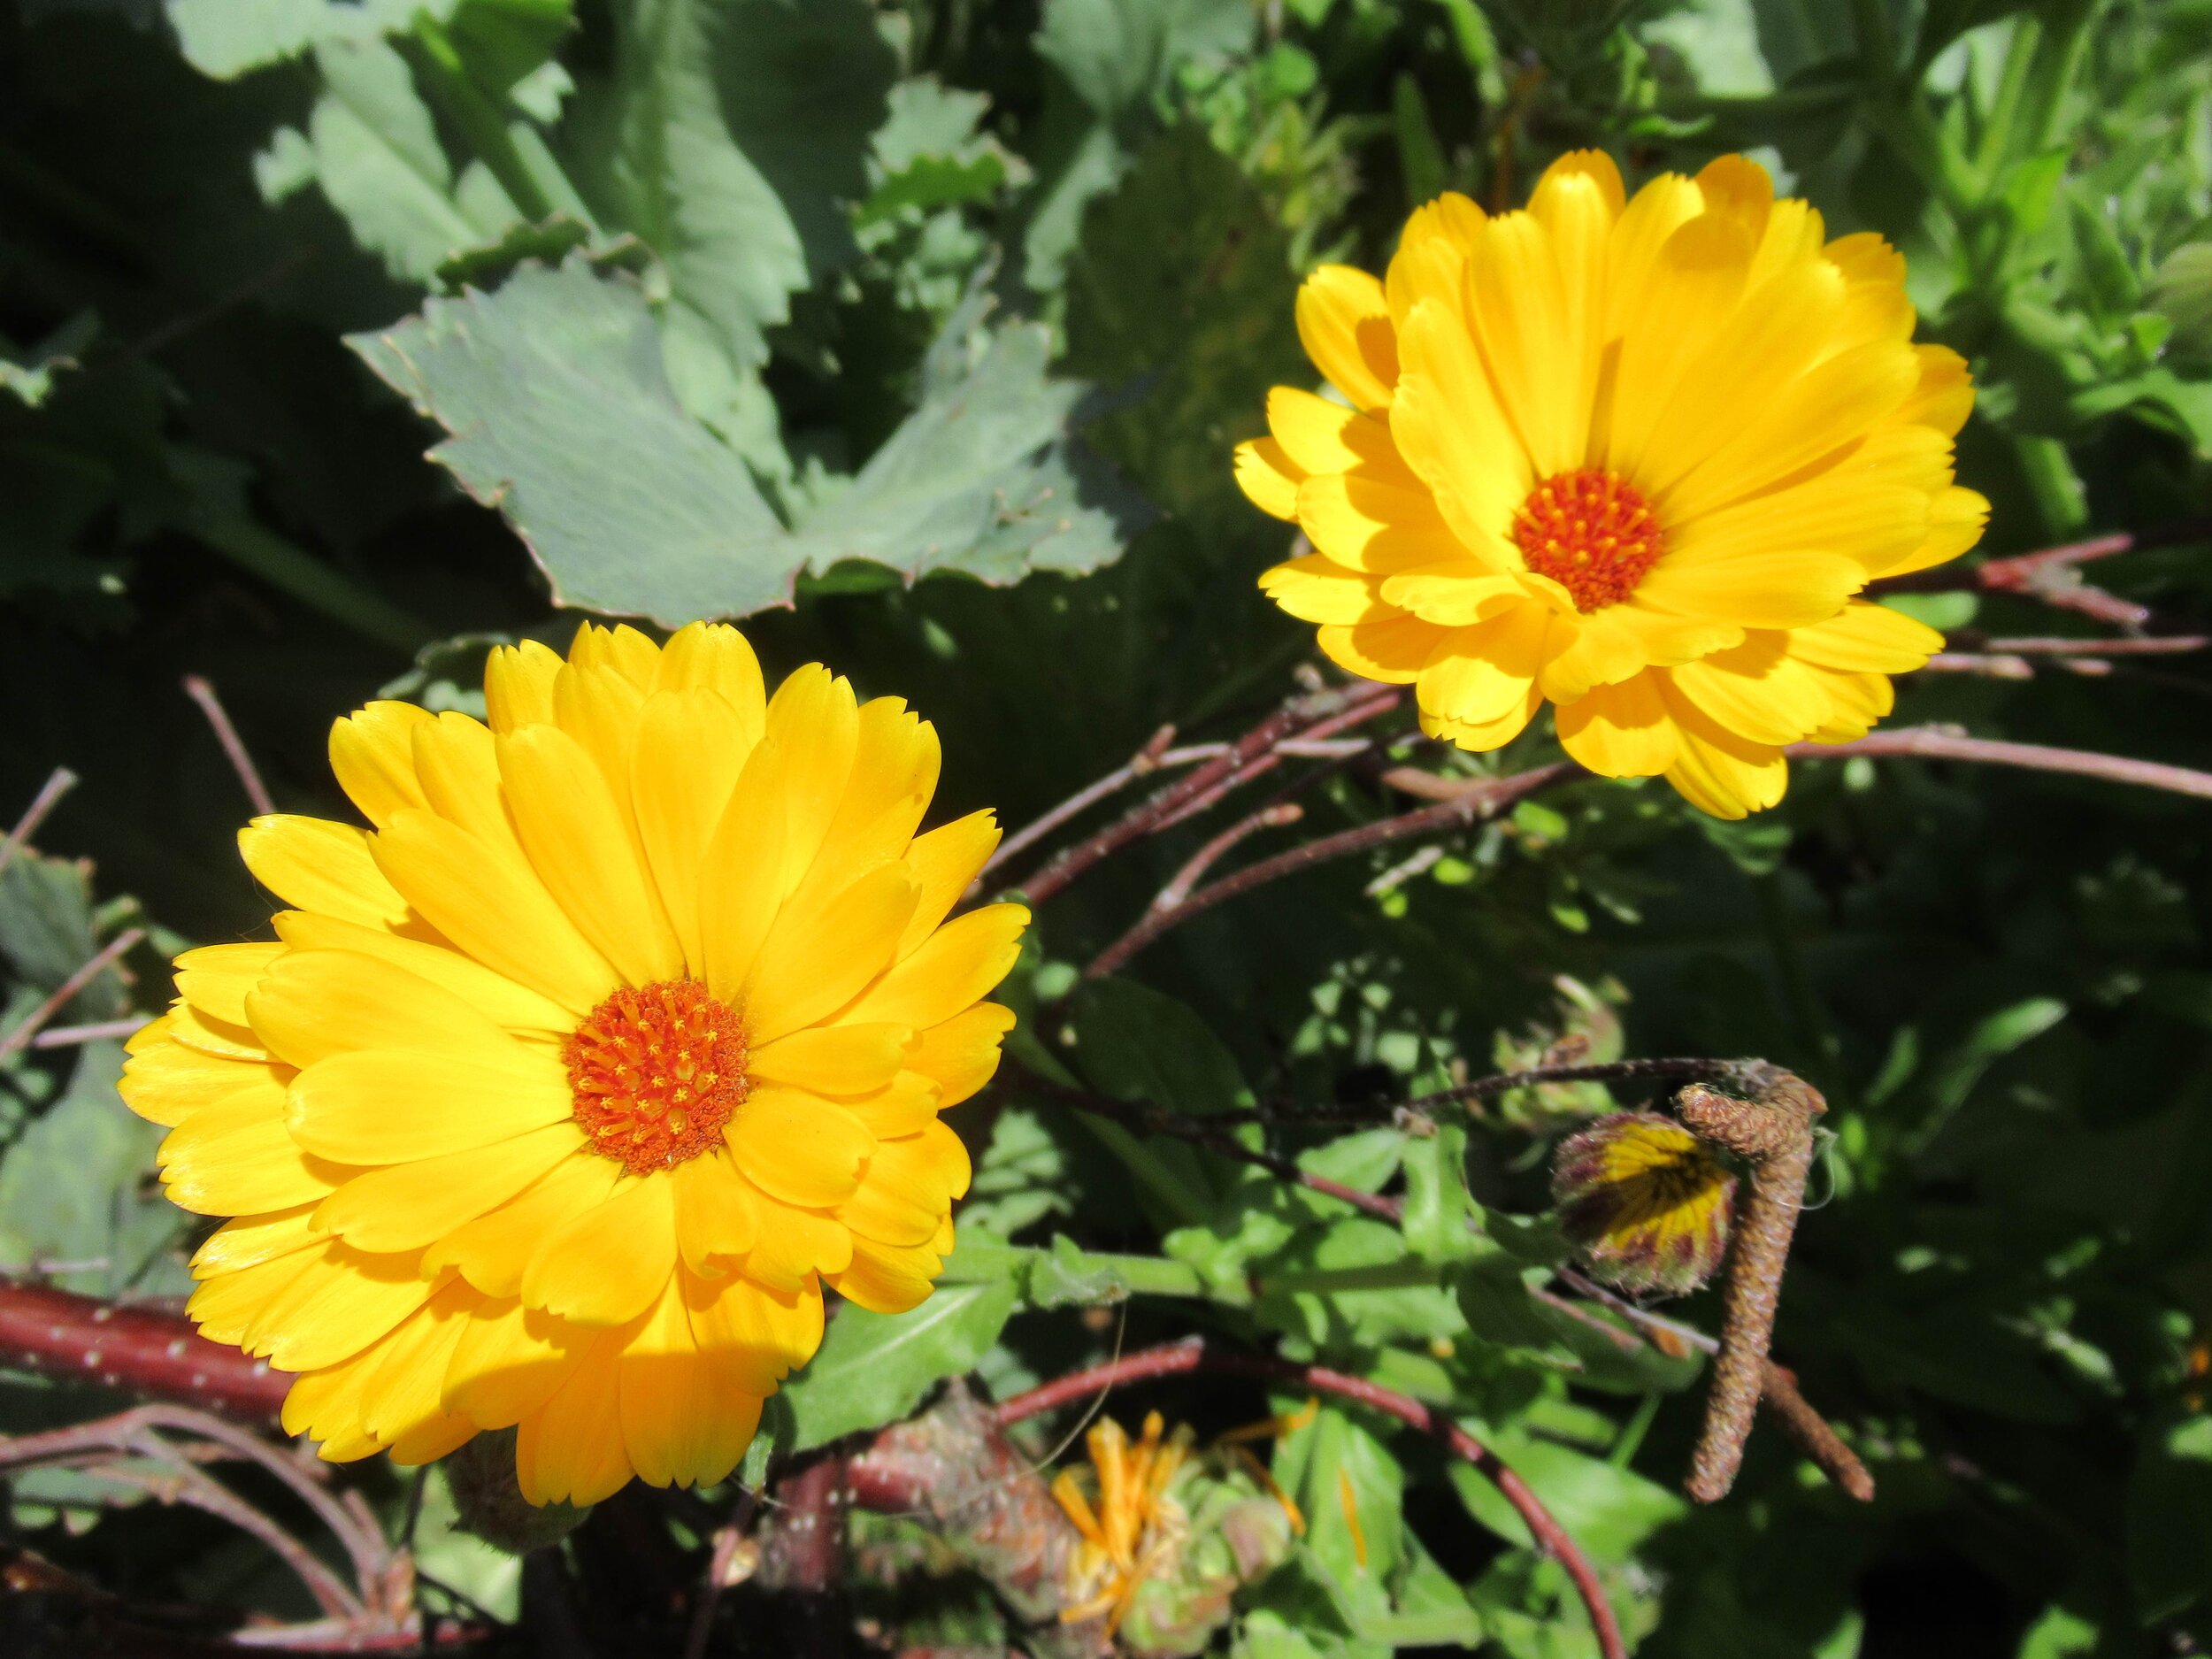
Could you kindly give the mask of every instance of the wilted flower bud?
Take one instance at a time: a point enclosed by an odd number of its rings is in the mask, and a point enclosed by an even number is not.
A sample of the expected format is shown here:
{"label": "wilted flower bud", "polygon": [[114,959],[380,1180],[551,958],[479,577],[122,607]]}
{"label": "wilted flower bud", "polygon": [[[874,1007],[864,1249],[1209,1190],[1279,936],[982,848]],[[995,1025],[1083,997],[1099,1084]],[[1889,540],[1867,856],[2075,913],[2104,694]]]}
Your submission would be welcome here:
{"label": "wilted flower bud", "polygon": [[1554,1159],[1553,1194],[1563,1229],[1595,1277],[1631,1294],[1684,1294],[1702,1286],[1719,1270],[1727,1247],[1735,1179],[1697,1136],[1668,1118],[1650,1113],[1616,1113],[1561,1141]]}
{"label": "wilted flower bud", "polygon": [[541,1505],[529,1502],[520,1489],[515,1464],[515,1428],[479,1433],[442,1461],[457,1513],[458,1528],[516,1555],[557,1544],[588,1516],[591,1508],[558,1502]]}

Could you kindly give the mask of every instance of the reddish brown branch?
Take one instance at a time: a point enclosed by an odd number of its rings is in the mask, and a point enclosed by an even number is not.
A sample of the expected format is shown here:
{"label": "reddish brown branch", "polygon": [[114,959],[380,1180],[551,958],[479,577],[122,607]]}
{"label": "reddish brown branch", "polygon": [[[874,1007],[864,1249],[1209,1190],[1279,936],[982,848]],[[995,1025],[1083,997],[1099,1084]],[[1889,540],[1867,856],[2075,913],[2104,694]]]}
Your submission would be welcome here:
{"label": "reddish brown branch", "polygon": [[1216,743],[1170,749],[1176,729],[1171,724],[1161,726],[1128,763],[1080,789],[1021,829],[1009,835],[985,864],[978,879],[987,876],[1067,822],[1150,772],[1198,764],[1225,752],[1227,744]]}
{"label": "reddish brown branch", "polygon": [[201,1338],[183,1317],[153,1309],[119,1305],[44,1286],[0,1281],[0,1356],[11,1365],[48,1377],[102,1382],[142,1396],[216,1410],[244,1422],[270,1424],[277,1419],[292,1379],[234,1348]]}
{"label": "reddish brown branch", "polygon": [[1127,1384],[1171,1376],[1201,1373],[1245,1375],[1353,1402],[1438,1440],[1450,1454],[1474,1467],[1494,1484],[1521,1517],[1538,1548],[1562,1563],[1591,1621],[1602,1659],[1625,1659],[1626,1647],[1606,1594],[1588,1558],[1522,1479],[1459,1425],[1409,1395],[1331,1369],[1270,1356],[1220,1351],[1202,1336],[1133,1354],[1060,1379],[1002,1403],[997,1416],[1003,1425]]}
{"label": "reddish brown branch", "polygon": [[4,871],[60,800],[79,780],[78,776],[65,767],[57,767],[50,775],[0,847],[0,871]]}
{"label": "reddish brown branch", "polygon": [[2212,539],[2212,519],[2198,518],[2135,532],[2115,533],[2020,555],[1988,560],[1971,569],[1942,567],[1876,582],[1873,591],[1953,591],[1965,588],[2035,598],[2055,608],[2072,611],[2116,626],[2138,628],[2150,619],[2150,609],[2087,583],[2079,572],[2081,565],[2129,552]]}
{"label": "reddish brown branch", "polygon": [[1038,904],[1056,895],[1092,867],[1122,848],[1158,830],[1196,801],[1212,799],[1273,764],[1275,746],[1285,739],[1307,736],[1316,729],[1341,730],[1344,723],[1336,718],[1359,710],[1359,718],[1371,718],[1395,706],[1402,695],[1395,687],[1380,688],[1365,684],[1304,695],[1279,709],[1242,736],[1094,834],[1059,852],[1018,887],[1029,903]]}
{"label": "reddish brown branch", "polygon": [[1518,801],[1582,771],[1573,762],[1563,761],[1504,778],[1479,780],[1437,804],[1317,839],[1256,863],[1195,890],[1171,910],[1148,912],[1085,971],[1088,978],[1115,972],[1165,933],[1209,909],[1271,881],[1336,858],[1356,855],[1405,840],[1453,831],[1492,818]]}
{"label": "reddish brown branch", "polygon": [[275,813],[274,803],[211,681],[200,675],[187,675],[182,681],[183,689],[202,710],[257,815],[266,816]]}
{"label": "reddish brown branch", "polygon": [[1933,726],[1878,731],[1855,741],[1832,744],[1807,742],[1790,745],[1784,752],[1793,759],[1824,759],[1853,756],[1910,757],[1993,764],[2079,776],[2212,799],[2212,772],[2088,751],[1974,737]]}
{"label": "reddish brown branch", "polygon": [[0,1039],[0,1060],[31,1043],[43,1026],[96,978],[145,938],[144,930],[134,927],[124,931],[75,971],[19,1024]]}

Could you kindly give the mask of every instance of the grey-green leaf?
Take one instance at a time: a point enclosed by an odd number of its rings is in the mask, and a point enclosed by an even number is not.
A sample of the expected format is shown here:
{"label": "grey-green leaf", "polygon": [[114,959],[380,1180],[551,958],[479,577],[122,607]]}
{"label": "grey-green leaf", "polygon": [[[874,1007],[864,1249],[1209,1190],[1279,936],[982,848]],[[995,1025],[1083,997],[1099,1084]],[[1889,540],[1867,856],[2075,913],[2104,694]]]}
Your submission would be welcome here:
{"label": "grey-green leaf", "polygon": [[908,1415],[939,1381],[971,1370],[995,1341],[1016,1305],[1016,1287],[1009,1283],[947,1286],[906,1314],[887,1317],[849,1304],[839,1310],[816,1357],[782,1391],[795,1427],[791,1451],[803,1451],[852,1432],[893,1422]]}

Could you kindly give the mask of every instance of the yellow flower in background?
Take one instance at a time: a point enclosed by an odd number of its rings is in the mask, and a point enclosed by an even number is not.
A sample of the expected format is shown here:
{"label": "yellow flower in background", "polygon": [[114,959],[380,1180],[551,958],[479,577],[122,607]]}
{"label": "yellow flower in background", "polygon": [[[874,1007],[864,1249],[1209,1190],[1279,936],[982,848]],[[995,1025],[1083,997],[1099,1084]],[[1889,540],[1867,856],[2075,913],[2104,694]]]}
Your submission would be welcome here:
{"label": "yellow flower in background", "polygon": [[1965,363],[1947,348],[1915,344],[1901,256],[1872,234],[1825,241],[1820,215],[1801,200],[1775,201],[1769,175],[1744,157],[1722,157],[1692,179],[1665,174],[1626,200],[1617,169],[1602,153],[1574,152],[1547,171],[1525,211],[1494,217],[1453,194],[1414,213],[1383,280],[1344,266],[1322,267],[1300,292],[1297,323],[1310,357],[1345,402],[1278,387],[1268,402],[1271,436],[1240,447],[1237,476],[1257,506],[1301,526],[1317,550],[1266,572],[1261,585],[1290,614],[1318,625],[1322,649],[1355,674],[1415,687],[1425,731],[1472,750],[1502,747],[1549,701],[1567,753],[1609,777],[1663,775],[1697,807],[1732,818],[1777,803],[1787,781],[1782,745],[1860,737],[1893,706],[1888,675],[1920,667],[1942,641],[1931,628],[1855,595],[1873,578],[1920,570],[1957,557],[1978,540],[1988,503],[1953,481],[1952,441],[1973,401]]}
{"label": "yellow flower in background", "polygon": [[953,1240],[950,1202],[967,1189],[969,1157],[938,1114],[987,1081],[1012,1015],[982,1000],[1012,966],[1026,911],[1000,904],[945,920],[999,837],[988,811],[917,835],[940,772],[936,733],[895,697],[858,703],[848,682],[810,664],[767,697],[752,650],[733,628],[693,625],[660,647],[633,629],[581,628],[566,659],[535,643],[494,651],[486,673],[489,723],[387,701],[335,724],[333,768],[373,831],[307,818],[264,817],[240,835],[250,871],[284,902],[275,942],[213,946],[178,958],[178,1002],[133,1040],[123,1093],[135,1111],[173,1129],[159,1151],[168,1195],[188,1210],[231,1217],[196,1254],[191,1313],[204,1333],[296,1372],[284,1423],[341,1461],[386,1449],[403,1463],[437,1458],[480,1431],[518,1425],[518,1483],[531,1502],[595,1502],[628,1481],[709,1483],[727,1475],[752,1438],[764,1398],[819,1346],[825,1282],[859,1306],[895,1313],[922,1302]]}

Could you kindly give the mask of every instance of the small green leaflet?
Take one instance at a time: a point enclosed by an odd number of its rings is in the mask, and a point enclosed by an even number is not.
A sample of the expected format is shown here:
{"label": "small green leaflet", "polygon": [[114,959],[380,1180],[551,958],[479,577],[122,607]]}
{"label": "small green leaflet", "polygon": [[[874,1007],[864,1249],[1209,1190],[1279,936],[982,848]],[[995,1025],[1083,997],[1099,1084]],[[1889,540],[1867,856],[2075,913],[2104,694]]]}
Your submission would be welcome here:
{"label": "small green leaflet", "polygon": [[943,1287],[908,1314],[887,1317],[849,1304],[839,1310],[815,1358],[787,1384],[782,1393],[795,1429],[789,1451],[804,1451],[847,1434],[900,1419],[913,1410],[936,1382],[971,1370],[995,1341],[1016,1305],[1017,1290],[1011,1282]]}

